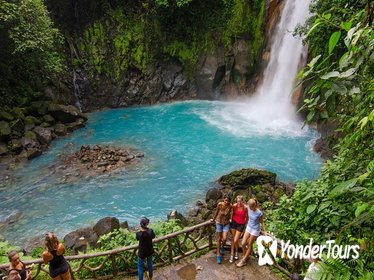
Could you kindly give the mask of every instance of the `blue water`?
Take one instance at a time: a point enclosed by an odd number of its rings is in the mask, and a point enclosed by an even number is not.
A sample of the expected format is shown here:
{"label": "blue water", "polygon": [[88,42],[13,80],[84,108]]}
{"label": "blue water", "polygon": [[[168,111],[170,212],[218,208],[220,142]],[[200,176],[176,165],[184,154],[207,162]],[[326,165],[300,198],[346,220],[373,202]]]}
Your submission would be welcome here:
{"label": "blue water", "polygon": [[[237,169],[251,167],[266,169],[277,173],[280,180],[290,181],[314,178],[318,176],[322,164],[319,156],[312,151],[313,140],[319,135],[310,128],[301,129],[302,122],[283,124],[270,124],[253,123],[243,116],[243,105],[234,103],[199,101],[188,101],[147,107],[107,110],[90,114],[86,127],[58,140],[54,141],[46,153],[30,162],[23,168],[15,171],[16,182],[0,190],[0,198],[1,218],[15,211],[23,213],[20,219],[6,228],[1,234],[10,241],[20,243],[32,236],[39,235],[51,229],[61,237],[67,233],[80,227],[93,225],[96,221],[105,216],[114,216],[133,225],[137,224],[139,217],[145,215],[152,219],[165,219],[170,210],[176,209],[183,213],[199,199],[205,200],[205,194],[211,183],[222,175]],[[132,148],[144,152],[145,156],[139,164],[129,167],[122,171],[96,178],[79,178],[75,183],[64,183],[62,178],[54,176],[53,166],[58,156],[76,151],[84,144],[109,144]]]}

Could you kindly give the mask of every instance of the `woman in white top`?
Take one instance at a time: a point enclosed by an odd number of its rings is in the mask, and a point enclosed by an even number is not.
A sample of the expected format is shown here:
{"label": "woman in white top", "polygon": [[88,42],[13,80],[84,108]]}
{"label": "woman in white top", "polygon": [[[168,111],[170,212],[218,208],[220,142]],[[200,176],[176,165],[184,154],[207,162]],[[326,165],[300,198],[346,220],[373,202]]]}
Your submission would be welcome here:
{"label": "woman in white top", "polygon": [[[263,212],[258,208],[258,204],[256,199],[253,198],[248,201],[248,215],[249,219],[242,241],[243,258],[237,263],[237,267],[241,267],[244,266],[251,253],[253,249],[253,245],[257,238],[260,234],[260,224],[262,225],[262,229],[265,233],[265,225],[263,221]],[[246,251],[246,244],[248,240],[248,245]]]}

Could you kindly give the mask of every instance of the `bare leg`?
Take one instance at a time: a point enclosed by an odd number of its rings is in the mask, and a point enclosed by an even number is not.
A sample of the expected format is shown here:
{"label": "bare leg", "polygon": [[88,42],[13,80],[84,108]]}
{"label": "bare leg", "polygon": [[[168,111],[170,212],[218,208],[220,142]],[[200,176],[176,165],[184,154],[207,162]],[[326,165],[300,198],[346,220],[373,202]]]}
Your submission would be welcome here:
{"label": "bare leg", "polygon": [[242,240],[242,244],[243,256],[246,252],[246,245],[247,241],[250,236],[250,235],[246,230],[245,232]]}
{"label": "bare leg", "polygon": [[240,240],[241,233],[240,231],[236,231],[236,234],[234,236],[234,251],[237,252],[238,252],[239,242],[239,238]]}
{"label": "bare leg", "polygon": [[227,240],[228,232],[229,231],[224,231],[222,235],[222,246],[221,244],[222,247],[225,246]]}
{"label": "bare leg", "polygon": [[257,236],[250,235],[249,239],[248,240],[248,249],[245,254],[243,258],[243,261],[246,261],[249,257],[252,251],[253,247],[253,245],[254,243],[257,238]]}
{"label": "bare leg", "polygon": [[218,232],[217,235],[217,246],[216,253],[218,257],[220,255],[220,251],[222,236],[222,232]]}
{"label": "bare leg", "polygon": [[[235,248],[237,251],[237,245],[239,244],[235,244],[238,242],[235,243],[235,242],[237,231],[236,229],[233,229],[231,230],[232,234],[231,251],[231,256],[235,255],[234,254]],[[236,249],[235,247],[236,245]]]}

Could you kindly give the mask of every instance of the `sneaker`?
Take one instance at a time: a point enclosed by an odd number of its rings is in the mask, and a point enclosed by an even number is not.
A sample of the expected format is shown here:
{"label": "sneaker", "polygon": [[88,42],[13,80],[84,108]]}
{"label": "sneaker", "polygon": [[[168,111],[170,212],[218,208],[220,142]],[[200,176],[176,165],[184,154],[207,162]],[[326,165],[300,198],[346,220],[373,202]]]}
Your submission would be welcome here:
{"label": "sneaker", "polygon": [[223,247],[221,247],[220,250],[221,255],[224,255],[225,251],[225,248]]}
{"label": "sneaker", "polygon": [[234,259],[236,260],[240,259],[239,258],[238,252],[235,252]]}
{"label": "sneaker", "polygon": [[235,262],[234,261],[234,257],[235,256],[231,255],[229,261],[231,263]]}
{"label": "sneaker", "polygon": [[246,262],[242,260],[240,261],[235,265],[238,267],[240,267],[245,266]]}
{"label": "sneaker", "polygon": [[221,256],[217,256],[217,264],[221,264]]}

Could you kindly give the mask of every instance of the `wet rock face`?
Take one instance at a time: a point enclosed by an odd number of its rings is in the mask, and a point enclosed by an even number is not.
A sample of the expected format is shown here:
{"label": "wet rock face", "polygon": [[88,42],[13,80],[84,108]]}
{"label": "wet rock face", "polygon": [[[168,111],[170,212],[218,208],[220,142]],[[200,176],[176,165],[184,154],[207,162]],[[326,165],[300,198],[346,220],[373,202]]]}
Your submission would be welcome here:
{"label": "wet rock face", "polygon": [[143,73],[135,69],[129,69],[124,78],[120,81],[114,81],[103,75],[98,75],[93,78],[89,78],[83,71],[77,71],[76,85],[78,89],[78,97],[84,111],[90,111],[100,109],[107,107],[113,108],[126,107],[143,104],[155,104],[161,102],[167,102],[175,100],[179,100],[192,99],[196,98],[196,94],[187,76],[183,71],[182,67],[176,62],[168,61],[156,66],[147,73]]}

